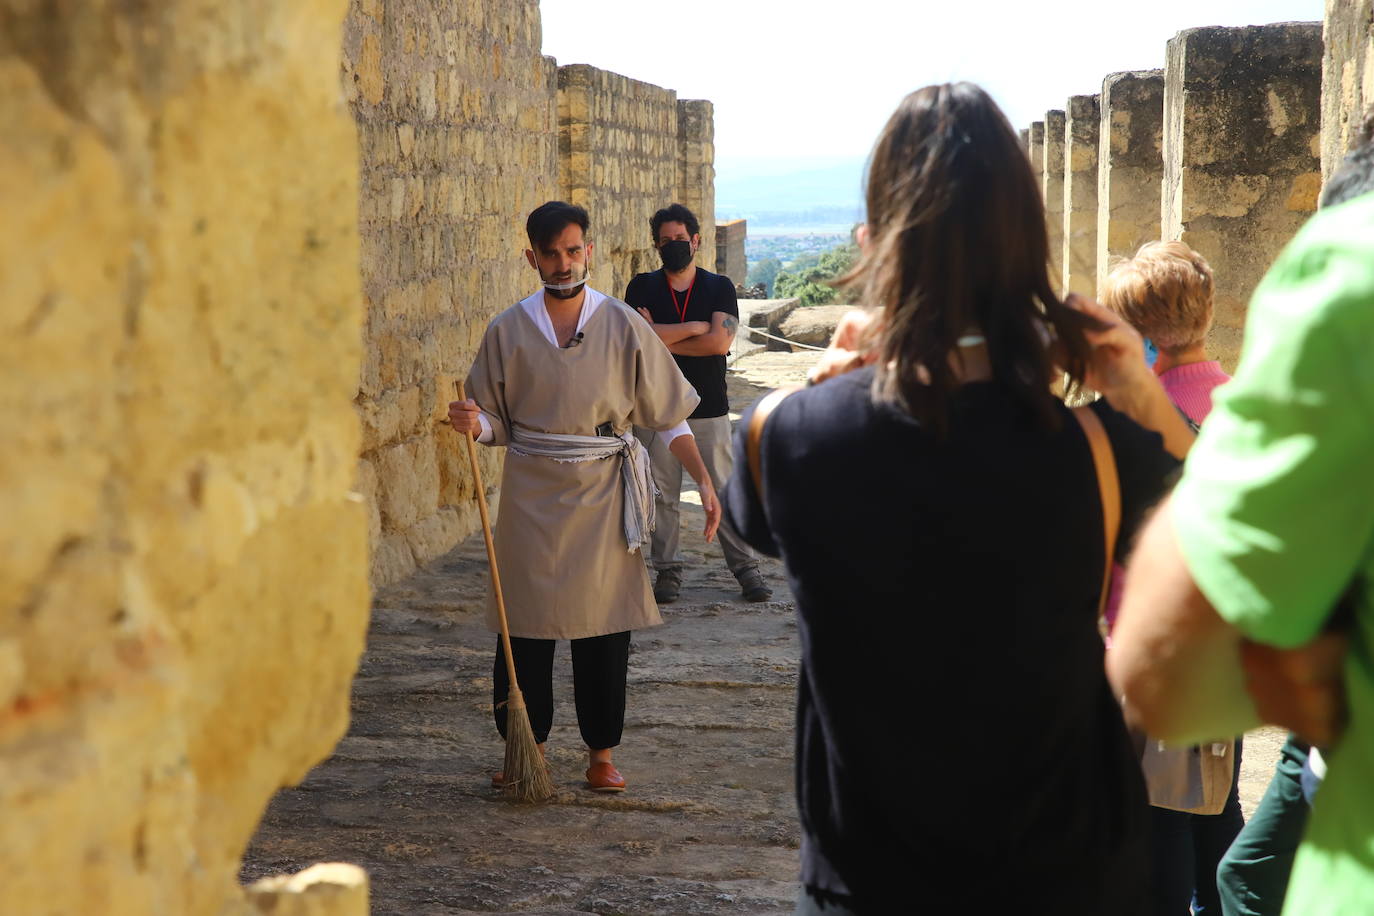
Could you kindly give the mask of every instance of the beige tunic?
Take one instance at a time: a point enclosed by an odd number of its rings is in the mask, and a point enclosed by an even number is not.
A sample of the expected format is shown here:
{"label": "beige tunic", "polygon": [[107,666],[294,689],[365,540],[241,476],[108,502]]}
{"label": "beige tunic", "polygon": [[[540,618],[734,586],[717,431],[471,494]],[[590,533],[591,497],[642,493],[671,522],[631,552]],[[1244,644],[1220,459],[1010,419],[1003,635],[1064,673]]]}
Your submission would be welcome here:
{"label": "beige tunic", "polygon": [[[628,552],[622,519],[623,494],[618,457],[573,463],[506,453],[494,542],[512,637],[577,639],[661,624],[640,551]],[[622,302],[607,297],[587,320],[579,346],[559,349],[548,340],[520,304],[507,309],[490,322],[467,380],[467,395],[475,400],[492,426],[491,445],[507,445],[511,423],[542,432],[591,436],[600,423],[610,422],[617,435],[634,425],[667,431],[685,419],[700,401],[667,349],[645,321]],[[486,619],[492,631],[499,630],[494,598],[489,594]]]}

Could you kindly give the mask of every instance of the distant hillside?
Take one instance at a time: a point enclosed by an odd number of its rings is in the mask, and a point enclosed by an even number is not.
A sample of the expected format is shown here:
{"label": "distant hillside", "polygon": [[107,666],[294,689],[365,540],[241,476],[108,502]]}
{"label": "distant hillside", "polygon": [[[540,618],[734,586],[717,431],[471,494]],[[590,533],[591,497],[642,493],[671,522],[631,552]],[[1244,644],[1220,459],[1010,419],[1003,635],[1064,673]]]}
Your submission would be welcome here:
{"label": "distant hillside", "polygon": [[746,218],[756,223],[774,226],[796,224],[846,224],[861,220],[863,158],[852,157],[843,159],[722,160],[717,162],[716,185],[716,219]]}

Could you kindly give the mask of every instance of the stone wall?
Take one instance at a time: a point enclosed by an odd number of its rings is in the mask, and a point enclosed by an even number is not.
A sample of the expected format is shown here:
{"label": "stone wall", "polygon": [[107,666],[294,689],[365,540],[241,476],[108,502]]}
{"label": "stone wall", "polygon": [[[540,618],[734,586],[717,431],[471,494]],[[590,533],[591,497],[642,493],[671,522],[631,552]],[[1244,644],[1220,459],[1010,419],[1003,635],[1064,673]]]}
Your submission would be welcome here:
{"label": "stone wall", "polygon": [[1323,80],[1321,110],[1321,156],[1323,181],[1327,178],[1344,157],[1349,148],[1353,129],[1358,127],[1364,114],[1374,102],[1374,0],[1327,0],[1324,28]]}
{"label": "stone wall", "polygon": [[635,274],[661,267],[648,224],[652,213],[676,199],[678,184],[678,113],[675,92],[583,64],[558,68],[559,175],[563,198],[586,208],[592,217],[590,236],[595,245],[591,283],[598,289],[616,297],[623,296],[627,283]]}
{"label": "stone wall", "polygon": [[1044,154],[1044,121],[1033,122],[1027,131],[1029,145],[1028,150],[1033,174],[1039,179],[1043,188]]}
{"label": "stone wall", "polygon": [[1092,297],[1096,295],[1097,222],[1099,107],[1099,97],[1095,95],[1071,96],[1066,105],[1064,146],[1062,280],[1063,290]]}
{"label": "stone wall", "polygon": [[747,268],[746,247],[747,231],[747,220],[737,219],[715,224],[716,250],[716,271],[730,278],[737,285],[742,285],[746,282]]}
{"label": "stone wall", "polygon": [[[360,439],[354,400],[361,361],[356,137],[339,92],[338,44],[345,3],[261,4],[182,0],[150,4],[34,4],[2,0],[0,12],[0,243],[8,256],[0,280],[0,393],[6,430],[0,465],[0,912],[18,914],[238,914],[275,909],[279,895],[264,887],[250,900],[237,885],[239,858],[270,796],[326,755],[346,728],[350,682],[363,646],[368,607],[366,510],[352,494]],[[355,873],[329,913],[364,913],[367,893]]]}
{"label": "stone wall", "polygon": [[1100,97],[1100,124],[1098,172],[1097,282],[1100,288],[1114,259],[1130,257],[1145,243],[1160,238],[1164,74],[1162,70],[1113,73],[1105,78]]}
{"label": "stone wall", "polygon": [[1048,271],[1053,283],[1062,279],[1062,270],[1064,235],[1064,158],[1065,112],[1061,110],[1046,111],[1043,130],[1044,136],[1042,159],[1042,195],[1045,203],[1048,233],[1050,266]]}
{"label": "stone wall", "polygon": [[[676,199],[692,211],[700,223],[701,244],[696,259],[696,265],[715,272],[720,266],[715,259],[716,245],[714,143],[714,105],[708,100],[678,100],[677,188]],[[742,274],[736,279],[736,283],[744,283]],[[617,293],[623,295],[623,288]]]}
{"label": "stone wall", "polygon": [[[465,375],[489,317],[531,292],[538,280],[523,256],[527,211],[558,195],[554,62],[542,56],[539,12],[536,0],[487,0],[447,6],[378,0],[352,0],[343,29],[343,80],[357,125],[361,155],[360,205],[366,358],[356,394],[364,431],[358,483],[368,505],[374,584],[393,582],[449,548],[478,525],[466,456],[457,438],[440,422],[453,395],[452,381]],[[483,449],[484,479],[498,481],[496,453]]]}
{"label": "stone wall", "polygon": [[1185,30],[1169,41],[1166,54],[1164,102],[1162,237],[1181,239],[1207,258],[1215,273],[1216,317],[1208,348],[1228,371],[1234,368],[1240,347],[1245,313],[1251,292],[1278,253],[1315,209],[1320,185],[1320,134],[1322,39],[1320,23],[1284,23],[1240,28],[1204,28]]}

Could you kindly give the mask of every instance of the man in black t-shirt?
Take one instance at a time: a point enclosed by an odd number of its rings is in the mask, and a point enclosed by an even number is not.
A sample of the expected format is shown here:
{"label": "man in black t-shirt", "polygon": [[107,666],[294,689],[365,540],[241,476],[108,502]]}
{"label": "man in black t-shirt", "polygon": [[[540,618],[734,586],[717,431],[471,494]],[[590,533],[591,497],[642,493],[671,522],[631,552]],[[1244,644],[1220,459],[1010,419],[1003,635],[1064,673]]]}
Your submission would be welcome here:
{"label": "man in black t-shirt", "polygon": [[[719,492],[732,471],[731,432],[725,376],[726,359],[739,323],[736,295],[732,279],[698,268],[692,261],[700,243],[699,222],[689,209],[677,203],[656,212],[650,220],[654,243],[664,261],[662,270],[636,275],[626,287],[625,302],[638,310],[673,353],[680,369],[702,400],[687,420],[714,485]],[[658,603],[676,601],[681,587],[682,561],[678,554],[681,465],[653,434],[639,436],[649,450],[655,482],[660,491],[650,557],[656,572],[654,594]],[[721,528],[718,534],[728,567],[738,580],[746,601],[766,601],[772,594],[759,569],[757,558],[732,529]]]}

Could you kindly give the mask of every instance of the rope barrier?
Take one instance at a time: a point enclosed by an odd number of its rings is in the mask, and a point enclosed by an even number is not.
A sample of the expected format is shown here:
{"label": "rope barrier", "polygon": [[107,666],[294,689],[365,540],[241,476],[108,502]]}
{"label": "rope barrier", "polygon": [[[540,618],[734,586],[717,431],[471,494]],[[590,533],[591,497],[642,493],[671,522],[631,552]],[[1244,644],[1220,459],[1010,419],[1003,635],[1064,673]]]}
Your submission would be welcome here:
{"label": "rope barrier", "polygon": [[783,337],[773,335],[759,329],[746,326],[743,330],[774,340],[788,344],[792,346],[820,352],[823,352],[828,348],[815,346],[793,341]]}

